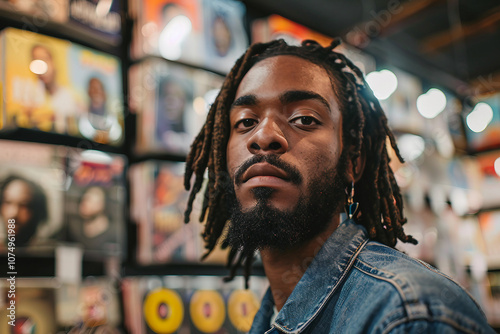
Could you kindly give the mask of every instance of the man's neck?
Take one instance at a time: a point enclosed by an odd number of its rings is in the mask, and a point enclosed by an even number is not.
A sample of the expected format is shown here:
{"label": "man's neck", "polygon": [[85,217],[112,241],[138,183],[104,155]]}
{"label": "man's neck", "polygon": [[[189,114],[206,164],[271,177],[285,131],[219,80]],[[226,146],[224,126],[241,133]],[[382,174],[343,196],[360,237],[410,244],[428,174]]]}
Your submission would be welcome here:
{"label": "man's neck", "polygon": [[339,215],[334,215],[335,219],[332,219],[332,222],[327,229],[315,237],[303,244],[288,250],[264,249],[260,252],[265,272],[268,279],[275,304],[278,310],[281,310],[286,301],[320,249],[329,237],[339,225]]}

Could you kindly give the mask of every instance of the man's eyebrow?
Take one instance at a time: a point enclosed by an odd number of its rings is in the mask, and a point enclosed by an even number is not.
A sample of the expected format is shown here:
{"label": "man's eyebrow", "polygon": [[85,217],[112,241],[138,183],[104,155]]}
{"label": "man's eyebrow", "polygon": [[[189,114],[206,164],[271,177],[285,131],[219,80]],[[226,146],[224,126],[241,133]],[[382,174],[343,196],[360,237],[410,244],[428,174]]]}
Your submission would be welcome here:
{"label": "man's eyebrow", "polygon": [[240,97],[233,102],[231,106],[231,110],[233,107],[240,106],[255,106],[257,103],[257,98],[256,96],[252,94],[253,95],[245,95]]}
{"label": "man's eyebrow", "polygon": [[284,93],[280,96],[280,100],[282,104],[286,105],[291,103],[306,100],[317,100],[323,104],[330,112],[331,108],[327,100],[320,95],[314,92],[310,91],[298,90],[293,91],[288,91]]}

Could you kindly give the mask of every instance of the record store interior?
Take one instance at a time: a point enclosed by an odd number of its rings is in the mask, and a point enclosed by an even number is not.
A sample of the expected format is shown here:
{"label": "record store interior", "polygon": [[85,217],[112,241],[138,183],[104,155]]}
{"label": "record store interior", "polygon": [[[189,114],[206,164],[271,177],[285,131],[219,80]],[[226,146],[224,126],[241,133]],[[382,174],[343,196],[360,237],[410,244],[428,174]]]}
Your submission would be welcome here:
{"label": "record store interior", "polygon": [[[0,0],[0,333],[132,333],[247,333],[268,285],[261,261],[255,260],[248,290],[240,271],[231,282],[224,282],[228,250],[218,246],[204,261],[203,222],[198,222],[203,198],[195,198],[190,224],[183,221],[189,194],[184,187],[185,160],[192,142],[204,124],[208,112],[232,66],[251,44],[281,38],[293,45],[310,38],[325,46],[338,36],[343,43],[335,49],[356,63],[383,108],[405,163],[392,158],[391,165],[403,196],[407,224],[404,230],[419,241],[418,245],[398,243],[396,248],[439,269],[466,289],[482,308],[491,326],[500,332],[500,4],[494,0],[151,0]],[[12,300],[15,304],[16,326],[8,325]]]}

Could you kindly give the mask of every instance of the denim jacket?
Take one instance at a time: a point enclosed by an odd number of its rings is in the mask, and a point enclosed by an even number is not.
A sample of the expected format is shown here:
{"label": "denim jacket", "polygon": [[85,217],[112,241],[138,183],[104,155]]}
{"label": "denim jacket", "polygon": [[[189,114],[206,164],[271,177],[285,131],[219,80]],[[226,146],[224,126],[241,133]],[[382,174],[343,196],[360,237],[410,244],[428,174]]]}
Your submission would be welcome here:
{"label": "denim jacket", "polygon": [[306,333],[494,333],[483,313],[473,299],[459,285],[443,274],[426,264],[378,242],[368,240],[367,233],[363,226],[348,219],[340,225],[324,244],[273,321],[274,303],[270,289],[266,292],[251,329],[250,334]]}

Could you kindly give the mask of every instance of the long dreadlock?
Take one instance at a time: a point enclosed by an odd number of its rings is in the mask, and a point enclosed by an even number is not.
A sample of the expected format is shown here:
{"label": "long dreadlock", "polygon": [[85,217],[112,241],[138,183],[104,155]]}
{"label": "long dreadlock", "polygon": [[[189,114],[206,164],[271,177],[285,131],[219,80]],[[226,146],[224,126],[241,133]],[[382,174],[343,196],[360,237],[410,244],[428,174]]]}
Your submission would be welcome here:
{"label": "long dreadlock", "polygon": [[[391,168],[386,142],[387,137],[398,159],[403,162],[392,133],[388,126],[386,117],[379,103],[364,80],[362,72],[348,59],[342,54],[333,51],[341,42],[336,38],[329,47],[323,47],[313,40],[305,40],[301,46],[291,46],[280,40],[252,45],[243,56],[239,58],[227,77],[215,101],[210,108],[206,122],[193,143],[186,162],[185,185],[186,190],[191,189],[184,221],[188,222],[196,194],[202,189],[205,170],[208,170],[208,184],[205,190],[200,218],[200,222],[206,220],[205,230],[202,234],[207,251],[203,258],[209,255],[219,241],[229,217],[228,198],[229,175],[226,162],[226,149],[230,134],[229,112],[238,87],[243,78],[253,65],[266,58],[281,55],[293,55],[305,59],[326,69],[330,75],[333,89],[338,101],[342,115],[344,147],[353,148],[349,155],[356,169],[356,158],[362,154],[366,154],[366,163],[362,177],[356,184],[356,192],[354,200],[360,203],[361,216],[358,221],[366,228],[371,238],[394,248],[398,238],[403,242],[418,243],[413,237],[404,233],[403,226],[406,222],[403,212],[403,203],[400,191]],[[227,264],[231,271],[228,280],[233,279],[238,268],[244,265],[244,273],[247,284],[254,255],[245,254],[237,249],[230,249]],[[228,247],[227,241],[222,240],[222,248]],[[194,184],[190,182],[194,173]]]}

